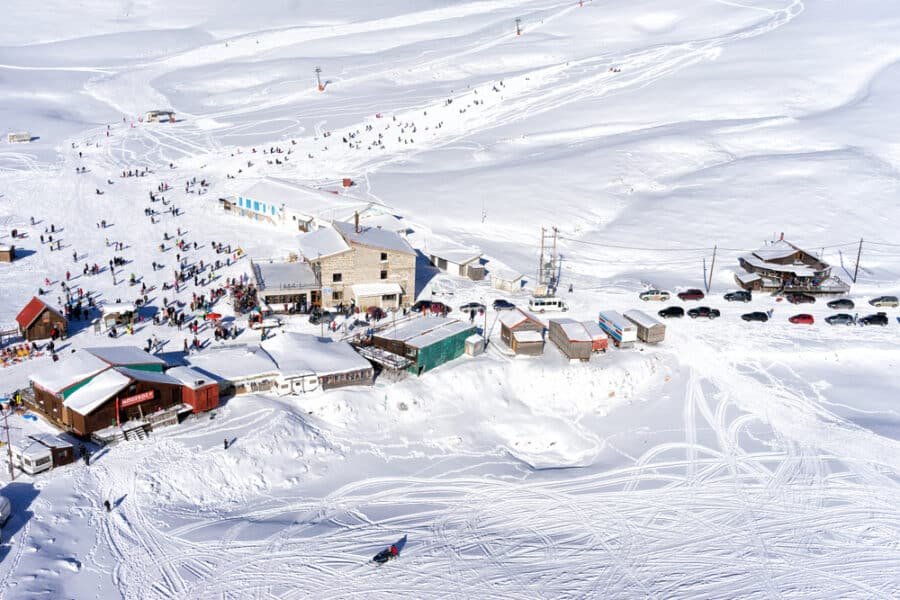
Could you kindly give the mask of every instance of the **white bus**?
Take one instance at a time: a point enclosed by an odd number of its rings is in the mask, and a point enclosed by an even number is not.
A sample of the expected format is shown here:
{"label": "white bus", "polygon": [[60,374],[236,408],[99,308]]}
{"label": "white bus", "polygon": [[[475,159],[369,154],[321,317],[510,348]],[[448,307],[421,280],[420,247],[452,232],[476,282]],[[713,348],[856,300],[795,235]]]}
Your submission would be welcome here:
{"label": "white bus", "polygon": [[530,310],[534,312],[543,313],[546,311],[567,311],[568,307],[562,299],[555,297],[531,297],[528,304]]}

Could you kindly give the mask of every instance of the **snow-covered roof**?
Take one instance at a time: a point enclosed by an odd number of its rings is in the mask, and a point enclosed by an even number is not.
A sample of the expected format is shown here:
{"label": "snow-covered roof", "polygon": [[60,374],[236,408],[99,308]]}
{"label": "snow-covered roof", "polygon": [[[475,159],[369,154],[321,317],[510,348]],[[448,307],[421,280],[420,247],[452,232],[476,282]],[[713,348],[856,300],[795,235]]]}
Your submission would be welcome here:
{"label": "snow-covered roof", "polygon": [[620,313],[616,311],[601,311],[598,316],[600,318],[618,326],[624,330],[627,329],[633,329],[634,327],[633,323],[627,319]]}
{"label": "snow-covered roof", "polygon": [[762,279],[761,275],[756,273],[746,272],[736,272],[735,276],[739,282],[746,284]]}
{"label": "snow-covered roof", "polygon": [[624,316],[641,327],[650,328],[657,326],[665,327],[661,322],[640,310],[636,309],[632,309],[625,312]]}
{"label": "snow-covered roof", "polygon": [[114,303],[112,304],[106,304],[101,306],[101,311],[103,315],[109,315],[126,313],[131,312],[136,312],[136,306],[132,303]]}
{"label": "snow-covered roof", "polygon": [[456,264],[462,265],[480,259],[483,254],[481,250],[473,247],[469,247],[453,243],[449,242],[433,245],[429,244],[427,252],[430,256],[437,257]]}
{"label": "snow-covered roof", "polygon": [[299,248],[302,255],[308,260],[315,260],[318,258],[330,256],[349,251],[350,247],[343,238],[333,227],[325,226],[311,232],[303,234],[299,236]]}
{"label": "snow-covered roof", "polygon": [[395,232],[368,226],[361,226],[358,233],[354,224],[340,221],[334,221],[333,226],[343,236],[347,242],[356,244],[414,255],[415,252],[406,239]]}
{"label": "snow-covered roof", "polygon": [[525,276],[521,273],[508,269],[493,267],[490,273],[491,278],[503,281],[511,282],[515,282],[522,279]]}
{"label": "snow-covered roof", "polygon": [[472,325],[461,321],[452,321],[439,328],[434,329],[412,338],[405,340],[407,345],[417,348],[424,348],[442,340],[456,335],[462,332],[469,331],[474,332],[476,328]]}
{"label": "snow-covered roof", "polygon": [[475,330],[474,326],[450,318],[423,316],[409,320],[396,327],[390,327],[374,334],[381,339],[404,341],[407,344],[419,348],[424,347],[468,329]]}
{"label": "snow-covered roof", "polygon": [[158,365],[164,367],[168,365],[163,359],[148,353],[141,349],[135,346],[108,346],[102,347],[85,348],[84,350],[110,365],[118,366],[141,365]]}
{"label": "snow-covered roof", "polygon": [[582,325],[590,336],[593,341],[604,339],[608,339],[607,335],[602,329],[597,322],[591,321],[582,321]]}
{"label": "snow-covered roof", "polygon": [[253,262],[253,269],[259,291],[313,289],[318,288],[318,283],[314,272],[308,264],[301,262]]}
{"label": "snow-covered roof", "polygon": [[45,432],[38,432],[27,435],[28,437],[48,447],[57,448],[68,448],[73,447],[71,443],[51,433]]}
{"label": "snow-covered roof", "polygon": [[504,311],[500,316],[500,322],[510,328],[515,327],[525,321],[530,320],[542,325],[544,325],[537,316],[526,310],[517,307],[512,310]]}
{"label": "snow-covered roof", "polygon": [[517,331],[513,333],[513,336],[517,342],[524,343],[543,342],[544,340],[542,334],[539,332],[531,330],[525,331]]}
{"label": "snow-covered roof", "polygon": [[12,250],[13,246],[2,244],[0,244],[0,252],[9,252]]}
{"label": "snow-covered roof", "polygon": [[32,436],[27,436],[12,443],[13,451],[22,457],[34,461],[51,456],[51,451],[48,447],[36,440],[32,439]]}
{"label": "snow-covered roof", "polygon": [[167,369],[166,374],[179,381],[182,385],[191,389],[195,390],[215,382],[210,376],[195,369],[184,366],[180,366]]}
{"label": "snow-covered roof", "polygon": [[393,294],[402,294],[402,288],[397,282],[380,282],[378,283],[369,283],[352,285],[353,295],[358,298],[377,296]]}
{"label": "snow-covered roof", "polygon": [[323,341],[312,335],[288,332],[276,336],[262,343],[263,347],[276,364],[282,375],[288,377],[306,375],[315,375],[320,376],[338,373],[342,373],[372,368],[370,363],[359,355],[348,343],[327,340]]}
{"label": "snow-covered roof", "polygon": [[378,228],[399,233],[404,233],[410,228],[405,219],[391,214],[380,213],[378,214],[370,214],[360,215],[361,222],[366,226]]}
{"label": "snow-covered roof", "polygon": [[153,372],[135,369],[131,369],[126,367],[117,367],[116,370],[122,374],[136,381],[140,381],[159,384],[176,385],[181,385],[180,381],[172,376],[162,372]]}
{"label": "snow-covered roof", "polygon": [[473,334],[465,339],[465,342],[470,343],[476,343],[483,342],[484,340],[483,336],[479,334]]}
{"label": "snow-covered roof", "polygon": [[108,369],[95,377],[88,383],[75,391],[66,398],[64,403],[66,407],[83,415],[87,415],[110,398],[132,383],[130,378],[113,369]]}
{"label": "snow-covered roof", "polygon": [[61,353],[59,361],[47,365],[43,368],[37,370],[30,375],[30,380],[41,387],[53,393],[58,393],[76,383],[99,373],[109,368],[109,364],[101,360],[95,356],[85,351],[77,351],[73,353]]}
{"label": "snow-covered roof", "polygon": [[580,322],[568,318],[550,319],[550,325],[557,324],[566,336],[569,341],[580,342],[591,342],[592,338],[585,328]]}
{"label": "snow-covered roof", "polygon": [[777,240],[753,252],[758,257],[763,260],[774,260],[787,258],[796,253],[800,249],[784,240]]}
{"label": "snow-covered roof", "polygon": [[332,210],[345,210],[364,207],[368,204],[357,199],[350,199],[328,192],[294,184],[287,181],[275,178],[264,178],[251,185],[239,194],[242,198],[259,201],[263,201],[278,208],[283,204],[286,210],[310,217],[323,215]]}
{"label": "snow-covered roof", "polygon": [[189,357],[190,366],[219,380],[232,381],[278,374],[278,368],[276,364],[265,350],[258,346],[240,344],[215,347]]}
{"label": "snow-covered roof", "polygon": [[761,259],[755,253],[742,255],[741,259],[745,261],[754,267],[776,272],[793,274],[799,277],[813,277],[818,271],[814,268],[804,263],[798,262],[787,264],[776,263]]}

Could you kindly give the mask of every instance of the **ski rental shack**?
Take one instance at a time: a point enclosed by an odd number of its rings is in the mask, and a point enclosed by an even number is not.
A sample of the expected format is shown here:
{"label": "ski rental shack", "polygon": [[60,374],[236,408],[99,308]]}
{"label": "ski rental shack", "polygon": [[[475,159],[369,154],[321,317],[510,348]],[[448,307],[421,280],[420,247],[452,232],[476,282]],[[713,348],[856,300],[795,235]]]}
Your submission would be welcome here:
{"label": "ski rental shack", "polygon": [[614,345],[621,348],[628,348],[633,346],[637,339],[637,330],[635,325],[621,314],[615,311],[604,311],[599,313],[598,318],[598,323],[601,328],[613,341]]}
{"label": "ski rental shack", "polygon": [[636,326],[638,339],[646,343],[658,343],[665,339],[666,326],[662,323],[640,310],[635,309],[624,312],[624,316]]}

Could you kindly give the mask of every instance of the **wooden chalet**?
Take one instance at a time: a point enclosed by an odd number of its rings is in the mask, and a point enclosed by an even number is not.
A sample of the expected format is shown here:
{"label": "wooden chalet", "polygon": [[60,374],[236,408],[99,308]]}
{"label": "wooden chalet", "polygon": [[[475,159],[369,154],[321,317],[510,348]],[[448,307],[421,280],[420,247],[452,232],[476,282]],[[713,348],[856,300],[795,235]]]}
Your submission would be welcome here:
{"label": "wooden chalet", "polygon": [[35,295],[16,316],[20,335],[26,340],[30,341],[46,339],[56,336],[63,338],[67,336],[68,324],[67,319],[63,313],[49,305]]}
{"label": "wooden chalet", "polygon": [[533,313],[519,308],[503,312],[499,319],[501,324],[501,339],[515,354],[530,355],[542,355],[544,348],[544,334],[546,327]]}
{"label": "wooden chalet", "polygon": [[849,292],[851,286],[833,274],[831,266],[813,254],[781,238],[751,253],[740,256],[738,260],[743,270],[735,275],[736,283],[745,290],[791,293],[801,292],[808,293],[843,294]]}

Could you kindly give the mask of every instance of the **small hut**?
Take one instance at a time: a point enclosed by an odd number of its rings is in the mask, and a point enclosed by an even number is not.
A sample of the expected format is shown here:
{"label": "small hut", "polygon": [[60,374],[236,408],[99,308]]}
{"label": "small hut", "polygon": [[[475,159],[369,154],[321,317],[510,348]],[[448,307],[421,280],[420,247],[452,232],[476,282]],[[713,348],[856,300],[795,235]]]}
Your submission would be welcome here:
{"label": "small hut", "polygon": [[137,309],[135,305],[131,303],[114,303],[101,306],[102,320],[107,330],[114,325],[122,326],[123,325],[134,324]]}
{"label": "small hut", "polygon": [[593,352],[593,338],[582,324],[574,319],[562,318],[564,319],[550,319],[549,324],[549,337],[565,356],[571,359],[578,359],[584,361],[589,361]]}
{"label": "small hut", "polygon": [[624,312],[624,317],[637,326],[637,338],[646,343],[657,343],[664,340],[666,328],[664,324],[640,310],[635,309]]}
{"label": "small hut", "polygon": [[[501,327],[501,340],[517,354],[540,355],[543,351],[545,326],[534,314],[519,308],[504,312],[500,317]],[[540,340],[533,335],[514,335],[518,333],[523,333],[528,331],[536,333]]]}
{"label": "small hut", "polygon": [[469,356],[476,356],[482,354],[485,350],[485,339],[480,335],[474,334],[465,339],[465,353]]}
{"label": "small hut", "polygon": [[16,317],[20,335],[25,339],[29,341],[58,337],[65,337],[67,333],[68,323],[63,313],[47,304],[38,297],[33,297]]}
{"label": "small hut", "polygon": [[182,383],[182,402],[192,407],[194,414],[216,408],[219,404],[219,383],[214,379],[200,372],[189,367],[179,366],[170,369],[165,373]]}

